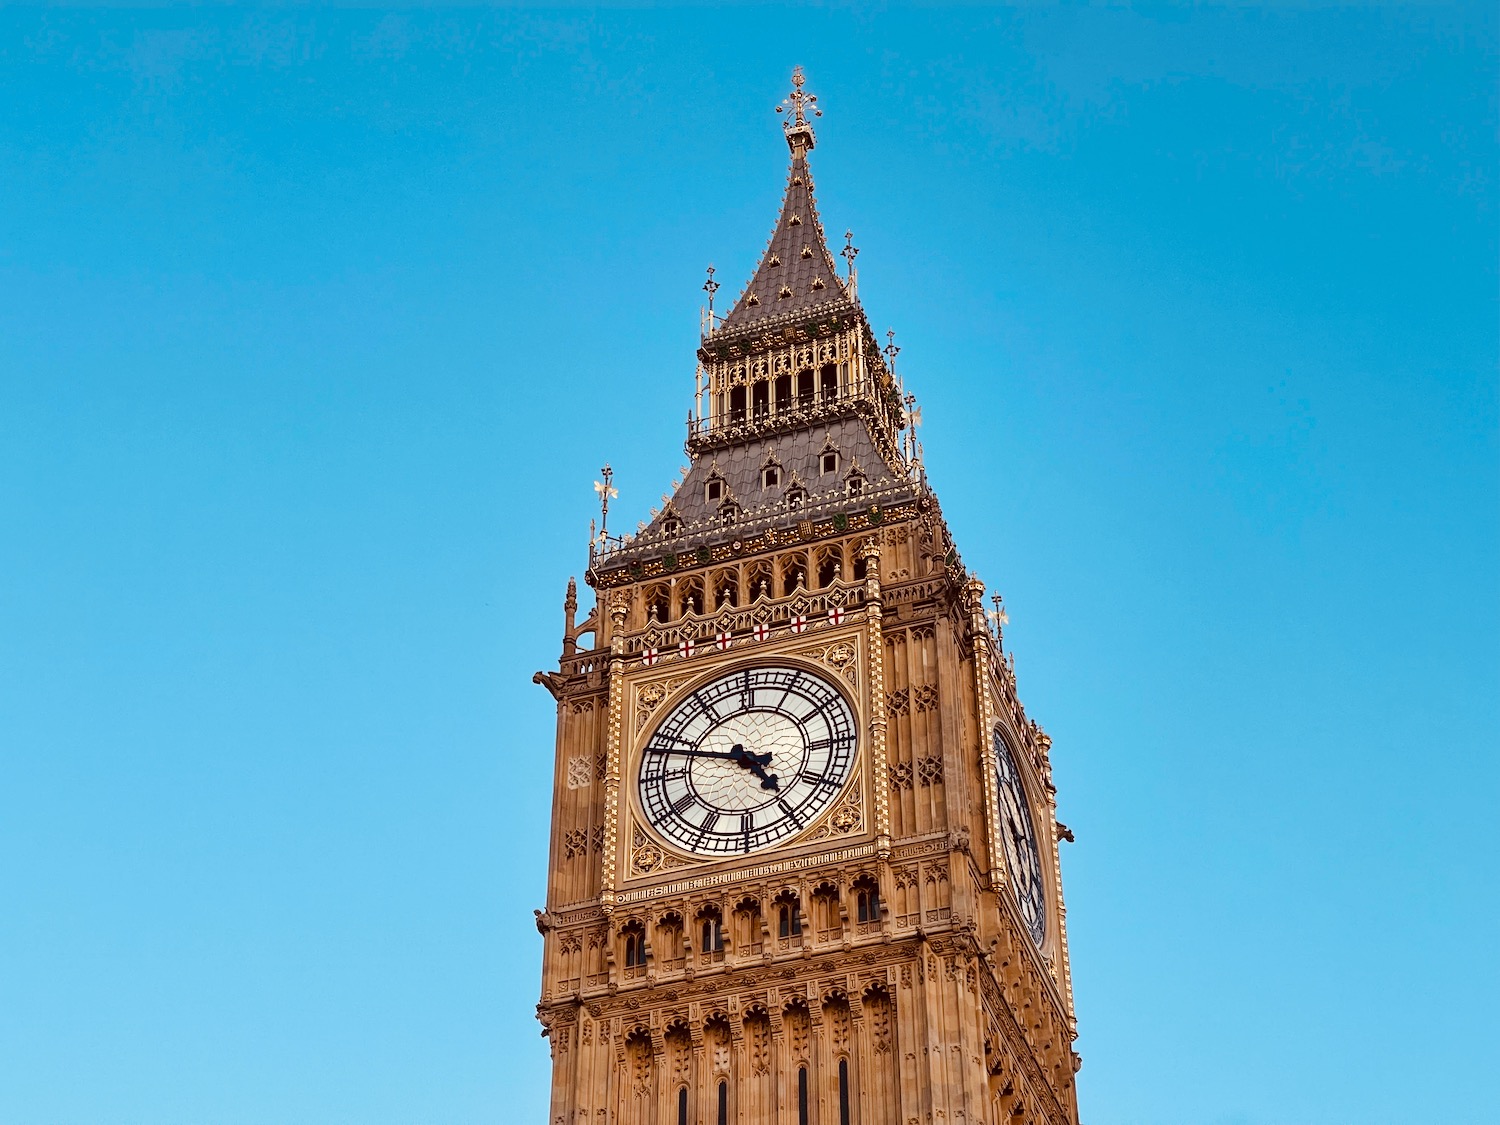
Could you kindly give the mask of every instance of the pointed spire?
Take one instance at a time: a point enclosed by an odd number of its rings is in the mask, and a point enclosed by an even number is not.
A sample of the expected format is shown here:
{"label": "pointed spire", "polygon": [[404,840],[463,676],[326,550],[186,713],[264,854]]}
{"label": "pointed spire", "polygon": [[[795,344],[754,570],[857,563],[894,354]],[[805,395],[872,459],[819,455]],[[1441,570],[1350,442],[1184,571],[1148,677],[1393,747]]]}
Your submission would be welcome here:
{"label": "pointed spire", "polygon": [[792,157],[781,212],[759,265],[738,301],[723,320],[720,330],[731,330],[848,298],[845,282],[840,278],[817,211],[807,154],[815,145],[810,118],[821,116],[815,95],[805,93],[801,67],[794,69],[792,92],[776,112],[786,114],[783,126]]}

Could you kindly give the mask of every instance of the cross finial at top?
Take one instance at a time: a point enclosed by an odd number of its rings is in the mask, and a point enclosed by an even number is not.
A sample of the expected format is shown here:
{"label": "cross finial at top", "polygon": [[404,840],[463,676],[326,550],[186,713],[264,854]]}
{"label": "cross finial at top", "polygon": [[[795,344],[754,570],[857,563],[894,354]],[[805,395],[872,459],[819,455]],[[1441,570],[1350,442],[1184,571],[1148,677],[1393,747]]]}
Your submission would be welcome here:
{"label": "cross finial at top", "polygon": [[901,349],[894,342],[895,333],[893,329],[887,332],[888,342],[887,346],[882,350],[888,358],[892,370],[894,372],[895,360]]}
{"label": "cross finial at top", "polygon": [[795,150],[800,146],[809,150],[813,147],[813,135],[808,116],[821,117],[823,112],[817,106],[817,96],[804,92],[805,79],[802,66],[794,66],[792,78],[793,90],[776,110],[778,114],[785,113],[789,116],[782,122],[789,144]]}
{"label": "cross finial at top", "polygon": [[714,281],[715,267],[710,264],[707,268],[707,279],[703,287],[708,296],[708,308],[710,315],[712,314],[714,297],[716,292],[720,287],[720,283]]}

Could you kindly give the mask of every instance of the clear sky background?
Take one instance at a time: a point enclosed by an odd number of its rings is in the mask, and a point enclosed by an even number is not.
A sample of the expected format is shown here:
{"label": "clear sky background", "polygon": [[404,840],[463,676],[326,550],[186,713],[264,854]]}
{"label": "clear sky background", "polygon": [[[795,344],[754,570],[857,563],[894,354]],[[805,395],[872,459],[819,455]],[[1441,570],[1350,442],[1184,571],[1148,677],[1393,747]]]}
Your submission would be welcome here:
{"label": "clear sky background", "polygon": [[573,14],[216,9],[0,12],[0,1114],[2,1125],[401,1125],[544,1121],[548,1056],[534,1019],[555,711],[530,674],[557,660],[566,578],[582,572],[598,466],[615,465],[621,530],[645,516],[680,465],[705,265],[736,294],[770,232],[787,155],[772,111],[798,62],[824,107],[813,165],[827,229],[856,231],[863,300],[924,407],[926,458],[967,565],[1006,596],[1023,700],[1053,736],[1061,815],[1078,833],[1064,855],[1088,1125],[1460,1125],[1500,1121],[1495,1084],[1500,716],[1500,395],[1497,391],[1497,18],[1472,8],[996,11],[706,10]]}

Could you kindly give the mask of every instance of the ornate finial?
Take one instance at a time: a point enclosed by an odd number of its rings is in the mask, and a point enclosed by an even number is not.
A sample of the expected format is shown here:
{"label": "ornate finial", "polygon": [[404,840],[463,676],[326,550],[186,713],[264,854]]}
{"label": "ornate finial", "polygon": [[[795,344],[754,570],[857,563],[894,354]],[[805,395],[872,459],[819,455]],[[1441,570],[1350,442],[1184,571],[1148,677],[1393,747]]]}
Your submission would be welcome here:
{"label": "ornate finial", "polygon": [[599,535],[602,540],[606,536],[607,514],[610,500],[618,496],[618,490],[612,487],[611,483],[613,474],[612,468],[607,462],[601,470],[602,480],[594,482],[594,489],[601,499],[601,516],[599,528]]}
{"label": "ornate finial", "polygon": [[847,275],[846,282],[846,291],[851,299],[857,300],[857,273],[854,263],[860,250],[852,244],[852,229],[846,231],[846,244],[839,254],[845,259]]}
{"label": "ornate finial", "polygon": [[707,280],[702,288],[708,293],[708,308],[710,316],[712,318],[714,295],[721,284],[714,280],[715,267],[710,264],[707,268]]}
{"label": "ornate finial", "polygon": [[778,114],[787,113],[789,117],[782,123],[788,142],[794,154],[800,149],[811,150],[814,146],[813,132],[808,119],[809,110],[813,117],[822,117],[822,111],[816,107],[817,97],[804,92],[805,77],[800,65],[795,67],[792,76],[793,88],[790,94],[776,110]]}
{"label": "ornate finial", "polygon": [[888,359],[892,374],[894,375],[895,367],[895,360],[901,349],[894,342],[894,329],[887,331],[888,342],[887,346],[882,350]]}
{"label": "ornate finial", "polygon": [[846,246],[840,251],[840,255],[845,258],[849,272],[852,276],[854,265],[854,261],[860,250],[852,244],[852,228],[846,231]]}

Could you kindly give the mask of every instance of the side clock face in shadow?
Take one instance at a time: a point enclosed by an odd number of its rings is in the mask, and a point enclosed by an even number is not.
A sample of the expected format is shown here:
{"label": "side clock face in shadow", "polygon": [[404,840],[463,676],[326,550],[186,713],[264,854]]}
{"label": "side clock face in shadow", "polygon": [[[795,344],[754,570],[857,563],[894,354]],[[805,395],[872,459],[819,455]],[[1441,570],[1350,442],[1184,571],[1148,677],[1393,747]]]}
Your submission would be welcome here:
{"label": "side clock face in shadow", "polygon": [[993,737],[996,765],[996,779],[1001,828],[1012,890],[1033,941],[1040,947],[1046,934],[1045,901],[1039,851],[1024,787],[1014,759],[998,726]]}
{"label": "side clock face in shadow", "polygon": [[688,851],[705,855],[743,855],[778,844],[807,828],[839,796],[851,774],[856,745],[856,724],[851,707],[835,685],[807,670],[784,666],[763,666],[736,671],[703,685],[674,706],[653,731],[641,752],[638,791],[642,809],[651,826],[666,839]]}

